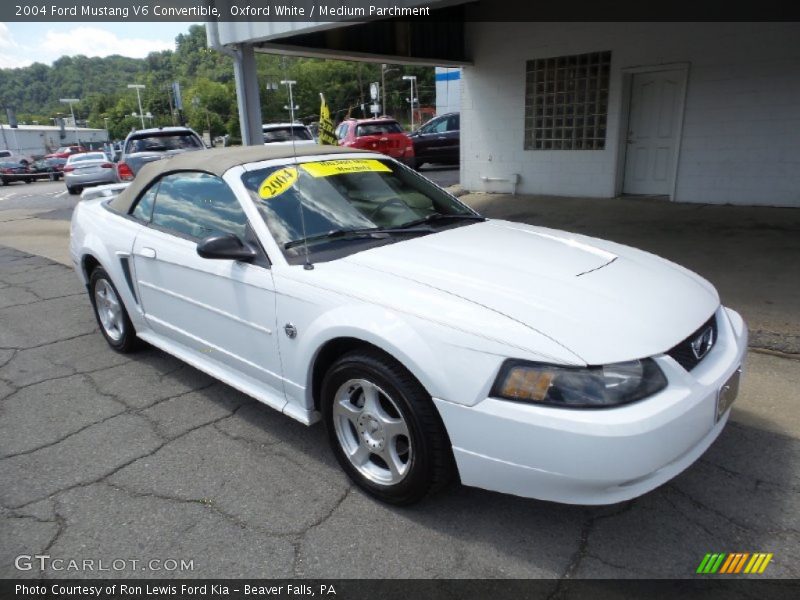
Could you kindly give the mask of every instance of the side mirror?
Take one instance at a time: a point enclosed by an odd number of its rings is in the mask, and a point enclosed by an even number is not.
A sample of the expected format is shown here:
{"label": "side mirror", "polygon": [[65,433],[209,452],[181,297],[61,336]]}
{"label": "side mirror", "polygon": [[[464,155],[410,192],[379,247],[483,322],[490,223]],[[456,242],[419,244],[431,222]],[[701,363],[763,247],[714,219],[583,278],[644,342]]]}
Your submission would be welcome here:
{"label": "side mirror", "polygon": [[252,262],[257,256],[256,251],[250,246],[244,243],[234,234],[229,233],[209,236],[201,240],[197,245],[196,249],[199,256],[208,259],[223,259],[240,261],[245,262]]}

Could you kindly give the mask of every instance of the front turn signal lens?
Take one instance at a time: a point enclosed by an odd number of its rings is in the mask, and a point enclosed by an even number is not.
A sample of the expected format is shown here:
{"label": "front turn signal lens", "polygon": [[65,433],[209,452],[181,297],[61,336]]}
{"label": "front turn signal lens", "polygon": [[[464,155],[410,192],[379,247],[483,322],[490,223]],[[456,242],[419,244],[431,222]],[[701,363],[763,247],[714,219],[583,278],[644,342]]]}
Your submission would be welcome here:
{"label": "front turn signal lens", "polygon": [[550,371],[536,371],[521,367],[515,367],[510,370],[501,389],[501,394],[508,399],[528,400],[540,402],[545,399],[555,374]]}

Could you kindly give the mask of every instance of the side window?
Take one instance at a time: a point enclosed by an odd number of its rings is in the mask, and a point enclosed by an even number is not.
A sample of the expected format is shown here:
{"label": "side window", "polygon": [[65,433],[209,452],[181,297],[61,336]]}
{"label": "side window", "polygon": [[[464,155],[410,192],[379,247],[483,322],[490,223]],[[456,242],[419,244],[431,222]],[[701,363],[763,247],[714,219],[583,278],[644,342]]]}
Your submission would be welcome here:
{"label": "side window", "polygon": [[441,119],[434,124],[433,124],[431,132],[436,133],[445,133],[448,129],[447,122],[448,124],[448,119]]}
{"label": "side window", "polygon": [[347,137],[348,128],[348,124],[346,123],[341,123],[338,128],[336,133],[339,140],[341,140]]}
{"label": "side window", "polygon": [[452,115],[447,119],[448,123],[447,128],[448,131],[458,131],[460,128],[460,115],[456,114],[457,115]]}
{"label": "side window", "polygon": [[152,223],[168,230],[199,239],[215,233],[233,233],[241,239],[245,238],[247,219],[237,199],[226,183],[218,177],[206,173],[194,172],[182,172],[166,176],[160,181],[152,217]]}
{"label": "side window", "polygon": [[149,187],[144,194],[140,198],[131,214],[137,219],[146,223],[149,223],[152,217],[152,212],[155,199],[158,190],[159,182]]}

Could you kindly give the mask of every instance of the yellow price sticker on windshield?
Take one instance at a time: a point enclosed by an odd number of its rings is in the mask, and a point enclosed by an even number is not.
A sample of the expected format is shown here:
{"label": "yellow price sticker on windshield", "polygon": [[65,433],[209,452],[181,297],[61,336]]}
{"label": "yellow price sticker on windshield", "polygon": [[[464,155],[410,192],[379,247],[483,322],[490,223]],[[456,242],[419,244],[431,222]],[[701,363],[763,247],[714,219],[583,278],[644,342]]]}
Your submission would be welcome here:
{"label": "yellow price sticker on windshield", "polygon": [[391,169],[383,163],[374,159],[340,159],[324,161],[304,163],[300,166],[311,175],[316,178],[344,174],[366,172],[391,172]]}
{"label": "yellow price sticker on windshield", "polygon": [[268,200],[276,197],[283,193],[294,185],[298,178],[298,173],[296,168],[292,167],[287,167],[278,170],[269,175],[261,184],[258,191],[260,198]]}

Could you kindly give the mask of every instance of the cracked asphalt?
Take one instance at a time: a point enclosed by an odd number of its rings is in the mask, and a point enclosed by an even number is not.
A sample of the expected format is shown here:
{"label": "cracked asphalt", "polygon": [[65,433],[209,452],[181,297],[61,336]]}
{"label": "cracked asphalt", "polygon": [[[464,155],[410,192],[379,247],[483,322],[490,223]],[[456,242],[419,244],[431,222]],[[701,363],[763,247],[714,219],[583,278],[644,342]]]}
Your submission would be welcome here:
{"label": "cracked asphalt", "polygon": [[[110,350],[97,329],[87,295],[70,268],[29,251],[4,246],[11,240],[17,247],[36,248],[36,227],[63,241],[70,199],[57,196],[58,184],[33,184],[44,194],[23,211],[19,202],[5,212],[0,201],[0,274],[0,577],[276,577],[361,578],[384,577],[443,578],[690,578],[706,552],[771,552],[775,555],[764,577],[800,577],[800,432],[796,416],[800,355],[786,351],[780,328],[773,328],[781,343],[751,349],[747,376],[728,427],[701,460],[667,485],[632,502],[589,509],[530,500],[457,486],[410,508],[381,505],[352,487],[332,457],[322,427],[307,428],[153,348],[125,357]],[[15,556],[41,554],[68,559],[192,559],[192,571],[123,571],[109,573],[14,569]],[[789,344],[794,343],[797,304],[787,314]],[[20,218],[29,229],[13,232],[5,225]],[[42,253],[53,255],[55,246],[44,242]]]}

